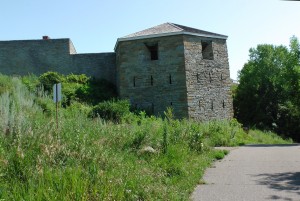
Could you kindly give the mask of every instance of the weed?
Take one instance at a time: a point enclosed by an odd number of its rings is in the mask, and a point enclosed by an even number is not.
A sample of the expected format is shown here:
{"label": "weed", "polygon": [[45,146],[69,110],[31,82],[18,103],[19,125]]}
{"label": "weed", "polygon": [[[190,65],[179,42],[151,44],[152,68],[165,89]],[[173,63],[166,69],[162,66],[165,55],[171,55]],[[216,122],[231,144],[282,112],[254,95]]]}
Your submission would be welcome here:
{"label": "weed", "polygon": [[222,150],[215,150],[214,157],[215,159],[220,160],[224,158],[225,156],[225,152]]}
{"label": "weed", "polygon": [[[172,110],[168,109],[165,114],[165,118],[147,116],[145,112],[133,113],[129,111],[130,107],[128,101],[108,101],[98,104],[94,107],[78,98],[76,90],[75,95],[65,107],[59,110],[60,128],[56,130],[53,109],[55,105],[41,87],[33,89],[36,84],[29,84],[34,77],[22,79],[26,86],[22,84],[21,78],[14,78],[0,75],[0,199],[9,200],[150,200],[189,200],[189,194],[197,184],[202,176],[204,171],[214,159],[220,159],[227,155],[227,151],[216,151],[211,148],[217,146],[236,146],[241,143],[267,142],[272,143],[290,143],[271,133],[266,133],[256,130],[250,130],[249,134],[245,133],[237,121],[219,121],[202,123],[185,120],[177,120],[173,118]],[[72,83],[69,87],[74,89],[78,86],[84,86],[89,77],[70,75],[62,81]],[[155,152],[155,154],[140,154],[144,148]],[[92,96],[93,91],[84,91]],[[87,118],[89,114],[97,118]]]}

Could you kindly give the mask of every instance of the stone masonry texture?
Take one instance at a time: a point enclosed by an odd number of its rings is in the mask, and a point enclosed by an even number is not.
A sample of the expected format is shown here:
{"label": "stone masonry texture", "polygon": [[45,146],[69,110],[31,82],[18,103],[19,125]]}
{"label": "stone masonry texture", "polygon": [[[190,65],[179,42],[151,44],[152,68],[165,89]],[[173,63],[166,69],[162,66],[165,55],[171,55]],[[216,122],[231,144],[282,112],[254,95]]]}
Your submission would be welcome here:
{"label": "stone masonry texture", "polygon": [[221,35],[171,23],[166,23],[118,39],[114,52],[106,53],[98,53],[78,54],[70,39],[23,40],[15,41],[0,41],[0,73],[11,75],[27,75],[31,73],[39,75],[48,71],[56,71],[63,74],[84,74],[97,78],[105,79],[115,84],[120,98],[129,100],[132,106],[138,109],[144,109],[155,115],[163,115],[168,107],[172,107],[176,118],[184,118],[202,121],[217,119],[229,119],[233,117],[232,97],[230,91],[231,82],[230,78],[227,48],[226,43],[227,36]]}
{"label": "stone masonry texture", "polygon": [[[183,36],[174,36],[140,40],[120,42],[116,51],[117,57],[117,70],[118,74],[117,83],[120,97],[129,99],[132,105],[138,108],[145,108],[157,115],[163,115],[163,113],[167,107],[173,107],[175,116],[179,118],[184,118],[188,116],[185,77],[185,68]],[[154,44],[158,46],[158,60],[151,60],[150,52],[147,47],[147,45],[151,45]]]}
{"label": "stone masonry texture", "polygon": [[115,53],[105,53],[83,54],[77,54],[75,49],[70,39],[49,39],[47,40],[31,40],[9,41],[0,41],[0,73],[11,75],[27,75],[31,73],[39,75],[48,71],[56,71],[63,74],[68,74],[72,73],[77,74],[86,74],[93,77],[106,79],[115,84]]}
{"label": "stone masonry texture", "polygon": [[[185,62],[186,80],[187,92],[188,114],[190,118],[199,120],[214,119],[228,119],[232,118],[233,114],[232,98],[230,89],[231,83],[228,60],[226,41],[219,39],[211,39],[192,36],[184,36],[184,48]],[[212,54],[213,59],[203,59],[202,53],[202,48],[201,41],[212,41]]]}
{"label": "stone masonry texture", "polygon": [[[148,109],[157,115],[162,115],[167,107],[172,107],[176,118],[188,118],[202,121],[216,119],[229,119],[233,117],[232,100],[230,90],[231,79],[230,79],[226,40],[206,38],[196,36],[182,35],[170,36],[151,38],[120,42],[116,50],[117,58],[117,84],[120,97],[129,99],[132,105],[138,108]],[[211,45],[211,55],[212,59],[203,59],[202,42],[206,42]],[[151,60],[150,53],[146,45],[154,44],[158,46],[158,60]]]}

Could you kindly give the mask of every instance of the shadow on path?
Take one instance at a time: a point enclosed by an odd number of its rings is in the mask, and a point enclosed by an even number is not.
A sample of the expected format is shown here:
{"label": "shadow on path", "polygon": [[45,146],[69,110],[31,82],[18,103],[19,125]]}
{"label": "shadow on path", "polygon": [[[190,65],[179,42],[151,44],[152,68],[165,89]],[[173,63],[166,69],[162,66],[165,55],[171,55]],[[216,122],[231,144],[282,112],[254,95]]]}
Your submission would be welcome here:
{"label": "shadow on path", "polygon": [[248,144],[250,145],[245,145],[241,147],[286,147],[299,146],[300,149],[300,144]]}
{"label": "shadow on path", "polygon": [[[288,193],[295,194],[299,195],[299,201],[300,199],[300,172],[285,172],[285,173],[265,174],[253,175],[253,177],[256,177],[256,182],[260,185],[264,185],[272,189],[279,191],[284,191]],[[289,201],[294,199],[288,198],[286,196],[286,198],[275,195],[273,195],[269,197],[269,199],[274,200],[285,200]]]}

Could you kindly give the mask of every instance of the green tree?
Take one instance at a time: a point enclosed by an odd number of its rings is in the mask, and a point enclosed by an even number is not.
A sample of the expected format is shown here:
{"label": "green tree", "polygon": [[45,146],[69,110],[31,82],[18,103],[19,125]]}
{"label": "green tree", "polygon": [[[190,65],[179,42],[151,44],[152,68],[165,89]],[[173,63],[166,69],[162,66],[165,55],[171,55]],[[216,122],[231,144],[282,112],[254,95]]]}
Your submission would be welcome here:
{"label": "green tree", "polygon": [[300,47],[298,39],[296,37],[292,37],[290,41],[290,47],[269,45],[266,44],[257,46],[257,48],[251,48],[249,61],[245,64],[239,75],[239,81],[240,83],[236,90],[234,101],[235,116],[246,126],[254,126],[265,129],[273,130],[292,137],[295,139],[299,139],[300,127],[297,123],[300,118],[300,64]]}

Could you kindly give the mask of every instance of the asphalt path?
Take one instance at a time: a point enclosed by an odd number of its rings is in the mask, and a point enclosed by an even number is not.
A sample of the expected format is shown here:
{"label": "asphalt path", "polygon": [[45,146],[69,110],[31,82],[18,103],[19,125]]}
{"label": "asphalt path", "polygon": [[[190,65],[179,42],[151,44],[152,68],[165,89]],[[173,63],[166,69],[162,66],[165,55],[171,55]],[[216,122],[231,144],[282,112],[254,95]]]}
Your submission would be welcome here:
{"label": "asphalt path", "polygon": [[197,186],[191,197],[192,200],[203,201],[257,201],[272,200],[295,201],[300,201],[300,144],[294,144],[290,145],[250,145],[244,146],[231,150],[229,154],[222,160],[217,162],[210,168],[206,171],[203,178],[206,183]]}

